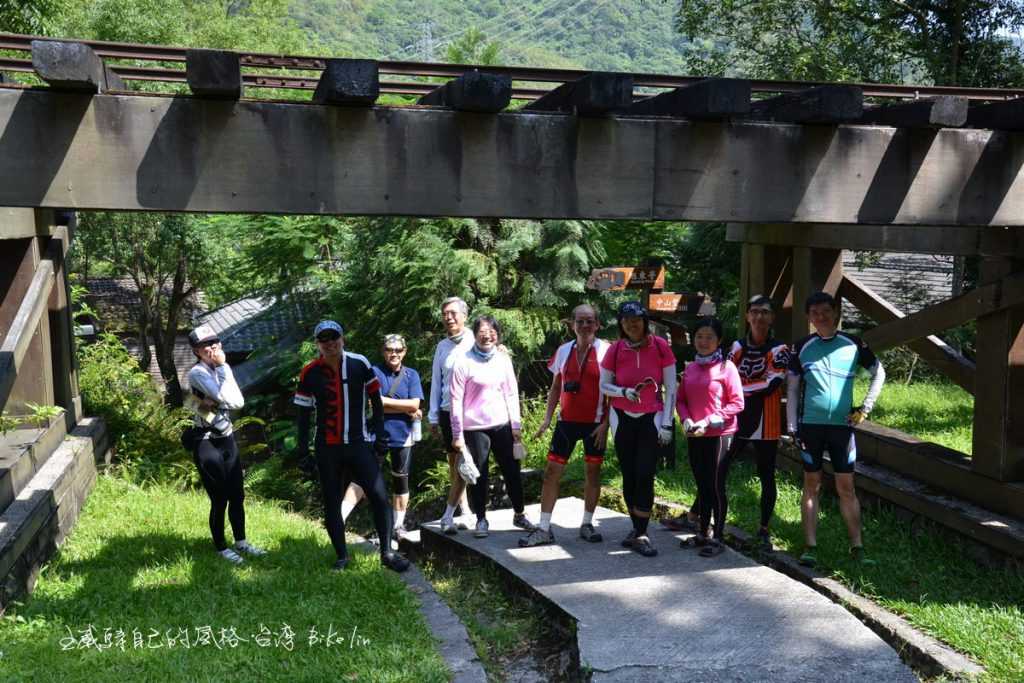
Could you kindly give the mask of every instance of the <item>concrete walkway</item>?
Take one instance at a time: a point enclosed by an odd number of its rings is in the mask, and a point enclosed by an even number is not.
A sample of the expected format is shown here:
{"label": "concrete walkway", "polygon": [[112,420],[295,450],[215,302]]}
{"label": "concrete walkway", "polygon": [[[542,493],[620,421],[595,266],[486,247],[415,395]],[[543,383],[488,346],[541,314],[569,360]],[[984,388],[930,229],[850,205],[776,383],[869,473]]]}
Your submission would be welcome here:
{"label": "concrete walkway", "polygon": [[[599,507],[595,516],[605,541],[592,545],[577,538],[583,503],[579,498],[564,498],[557,503],[552,523],[557,545],[520,549],[516,542],[524,534],[512,526],[510,509],[488,512],[491,536],[477,540],[466,530],[453,537],[441,535],[436,524],[424,526],[423,543],[458,543],[504,566],[579,622],[577,636],[582,666],[593,671],[593,682],[652,681],[861,681],[912,682],[918,679],[889,646],[852,615],[813,590],[729,549],[715,558],[700,558],[695,550],[678,548],[680,536],[651,525],[651,537],[660,554],[655,558],[645,558],[619,545],[631,527],[628,517]],[[526,508],[532,521],[539,518],[539,504]]]}

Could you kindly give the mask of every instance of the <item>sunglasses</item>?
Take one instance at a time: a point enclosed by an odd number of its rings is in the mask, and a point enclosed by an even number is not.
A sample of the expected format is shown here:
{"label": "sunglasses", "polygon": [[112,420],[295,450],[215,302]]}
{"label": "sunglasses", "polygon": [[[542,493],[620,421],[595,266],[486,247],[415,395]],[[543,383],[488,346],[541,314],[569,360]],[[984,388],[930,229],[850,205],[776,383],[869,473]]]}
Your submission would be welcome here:
{"label": "sunglasses", "polygon": [[322,334],[316,337],[317,342],[321,342],[322,343],[334,341],[340,339],[340,335],[336,333],[332,333],[328,334]]}
{"label": "sunglasses", "polygon": [[387,354],[402,354],[407,350],[404,348],[400,348],[386,347],[383,351]]}

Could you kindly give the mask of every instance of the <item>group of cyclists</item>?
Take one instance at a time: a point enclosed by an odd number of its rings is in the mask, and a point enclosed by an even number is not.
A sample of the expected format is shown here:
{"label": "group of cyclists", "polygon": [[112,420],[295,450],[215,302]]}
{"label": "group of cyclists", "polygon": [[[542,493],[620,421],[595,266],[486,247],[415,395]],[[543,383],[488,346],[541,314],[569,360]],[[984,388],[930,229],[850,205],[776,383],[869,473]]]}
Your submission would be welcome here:
{"label": "group of cyclists", "polygon": [[[801,511],[806,544],[800,562],[815,565],[817,513],[824,453],[828,451],[854,560],[866,563],[853,476],[856,450],[853,427],[867,417],[884,384],[884,368],[862,339],[838,330],[840,308],[833,296],[820,291],[807,299],[804,309],[815,332],[789,346],[772,338],[774,312],[769,297],[756,295],[746,305],[747,334],[727,346],[720,320],[701,319],[690,330],[696,355],[680,372],[670,343],[652,332],[649,314],[639,302],[624,302],[617,310],[618,339],[610,343],[596,336],[602,325],[596,308],[584,303],[572,310],[573,339],[559,346],[547,364],[551,376],[545,415],[536,436],[552,430],[537,524],[526,516],[520,464],[524,450],[518,385],[498,320],[482,314],[469,323],[469,306],[459,297],[448,298],[440,306],[445,335],[434,350],[426,420],[447,451],[450,488],[438,530],[451,536],[469,530],[476,539],[488,536],[489,459],[492,453],[514,510],[513,525],[524,532],[517,545],[531,547],[556,543],[551,521],[562,473],[578,443],[582,441],[585,473],[584,510],[577,536],[586,544],[604,541],[594,518],[607,439],[611,431],[622,477],[622,492],[633,527],[620,544],[647,558],[659,554],[647,532],[654,503],[654,480],[660,448],[672,442],[676,415],[687,439],[687,452],[699,493],[688,513],[661,522],[672,531],[693,531],[680,543],[707,558],[721,554],[728,502],[726,483],[731,462],[749,444],[754,450],[761,487],[758,543],[764,551],[772,551],[770,526],[776,499],[775,464],[779,439],[788,433],[802,453],[804,475]],[[379,364],[344,348],[344,331],[339,323],[325,319],[313,330],[319,354],[302,368],[296,392],[298,456],[309,456],[311,419],[317,420],[313,450],[322,489],[326,530],[336,553],[335,570],[348,565],[344,520],[362,497],[368,500],[378,534],[381,565],[402,573],[409,562],[392,548],[392,538],[403,538],[412,448],[421,436],[423,390],[419,374],[402,363],[408,347],[400,334],[386,335]],[[196,399],[194,459],[211,502],[210,527],[216,550],[233,563],[266,552],[245,540],[243,481],[229,413],[244,402],[215,334],[202,326],[189,335],[197,360],[188,377]],[[858,367],[869,371],[872,380],[861,406],[853,406],[853,381]],[[236,544],[228,548],[224,533],[224,511],[228,511]],[[389,501],[381,466],[390,465],[393,494]]]}

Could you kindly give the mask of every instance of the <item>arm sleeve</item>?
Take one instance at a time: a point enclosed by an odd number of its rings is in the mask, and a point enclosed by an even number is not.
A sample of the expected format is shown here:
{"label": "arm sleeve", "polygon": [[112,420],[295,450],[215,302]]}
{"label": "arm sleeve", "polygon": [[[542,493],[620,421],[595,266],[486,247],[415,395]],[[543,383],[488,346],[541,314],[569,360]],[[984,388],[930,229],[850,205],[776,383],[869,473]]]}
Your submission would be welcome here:
{"label": "arm sleeve", "polygon": [[296,423],[297,433],[297,442],[296,447],[299,457],[306,457],[309,453],[309,431],[311,420],[312,407],[299,405]]}
{"label": "arm sleeve", "polygon": [[881,362],[877,360],[870,370],[871,376],[871,381],[866,395],[862,404],[866,413],[870,413],[881,391],[885,381],[886,374]]}
{"label": "arm sleeve", "polygon": [[521,414],[518,389],[518,385],[515,371],[510,359],[506,356],[507,369],[506,380],[504,390],[512,429],[517,430],[521,429]]}
{"label": "arm sleeve", "polygon": [[449,387],[451,406],[451,427],[453,441],[462,439],[463,423],[463,402],[465,383],[466,379],[465,374],[465,369],[460,362],[457,362],[453,368],[449,380]]}
{"label": "arm sleeve", "polygon": [[442,390],[441,377],[442,373],[439,359],[440,353],[440,343],[435,351],[432,364],[431,373],[430,392],[428,414],[428,420],[430,424],[438,424]]}
{"label": "arm sleeve", "polygon": [[787,421],[787,427],[789,432],[795,432],[798,427],[798,408],[799,398],[800,376],[791,371],[788,375],[787,380],[787,403],[786,407]]}
{"label": "arm sleeve", "polygon": [[675,364],[664,366],[663,371],[662,384],[665,391],[664,403],[658,426],[671,426],[673,419],[673,412],[676,403],[677,387],[677,379],[675,371]]}
{"label": "arm sleeve", "polygon": [[600,388],[602,393],[611,397],[624,397],[624,388],[615,384],[614,375],[612,370],[602,367],[600,371]]}
{"label": "arm sleeve", "polygon": [[369,392],[369,398],[371,409],[370,423],[377,440],[387,443],[387,436],[384,427],[384,411],[380,391]]}
{"label": "arm sleeve", "polygon": [[190,388],[197,390],[210,399],[217,401],[219,408],[231,410],[240,409],[244,404],[244,400],[229,366],[225,364],[214,369],[212,374],[202,364],[197,364],[188,372],[188,380]]}
{"label": "arm sleeve", "polygon": [[217,397],[221,407],[230,410],[240,410],[244,405],[244,399],[240,389],[234,377],[233,372],[229,365],[225,364],[217,368],[218,375],[221,379],[220,391]]}

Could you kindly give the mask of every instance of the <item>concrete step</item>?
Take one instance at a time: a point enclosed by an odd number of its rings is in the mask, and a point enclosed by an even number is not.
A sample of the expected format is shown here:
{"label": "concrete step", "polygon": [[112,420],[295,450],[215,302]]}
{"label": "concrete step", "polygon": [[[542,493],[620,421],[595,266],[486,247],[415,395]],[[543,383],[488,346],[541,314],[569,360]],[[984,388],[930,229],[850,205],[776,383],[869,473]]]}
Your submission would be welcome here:
{"label": "concrete step", "polygon": [[95,481],[96,475],[95,460],[107,450],[106,425],[98,418],[85,418],[54,450],[30,480],[0,515],[0,614],[13,601],[31,592],[40,569],[70,532]]}
{"label": "concrete step", "polygon": [[66,422],[62,416],[44,428],[27,428],[15,429],[0,436],[0,511],[5,510],[18,494],[46,462],[66,435]]}

